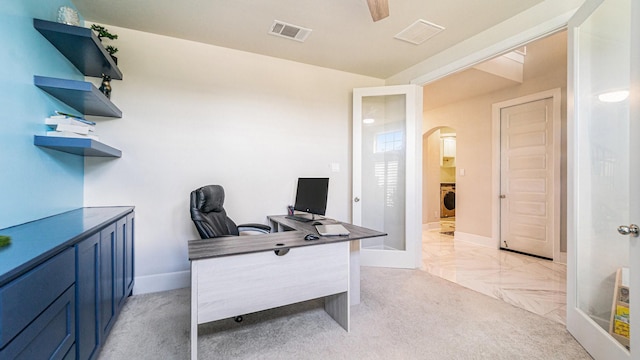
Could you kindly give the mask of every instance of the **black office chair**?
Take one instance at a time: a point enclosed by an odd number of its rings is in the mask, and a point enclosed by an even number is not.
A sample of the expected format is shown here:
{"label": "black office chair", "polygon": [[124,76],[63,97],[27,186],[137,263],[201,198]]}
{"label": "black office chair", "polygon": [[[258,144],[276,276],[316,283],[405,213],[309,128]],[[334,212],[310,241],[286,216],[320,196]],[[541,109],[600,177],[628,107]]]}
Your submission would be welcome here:
{"label": "black office chair", "polygon": [[192,191],[190,197],[190,209],[191,217],[202,239],[215,238],[225,236],[238,236],[241,231],[256,231],[262,233],[269,233],[271,229],[268,225],[251,223],[236,225],[227,215],[223,207],[224,200],[225,196],[223,187],[219,185],[207,185]]}

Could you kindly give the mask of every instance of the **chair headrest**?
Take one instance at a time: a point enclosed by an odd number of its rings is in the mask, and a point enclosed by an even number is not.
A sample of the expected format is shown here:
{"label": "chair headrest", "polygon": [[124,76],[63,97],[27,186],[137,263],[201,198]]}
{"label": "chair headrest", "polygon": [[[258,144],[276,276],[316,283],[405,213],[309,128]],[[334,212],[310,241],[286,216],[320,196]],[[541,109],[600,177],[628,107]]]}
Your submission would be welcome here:
{"label": "chair headrest", "polygon": [[219,212],[224,211],[223,207],[224,201],[225,196],[223,187],[219,185],[208,185],[195,190],[197,204],[195,206],[203,212],[207,213],[212,212]]}

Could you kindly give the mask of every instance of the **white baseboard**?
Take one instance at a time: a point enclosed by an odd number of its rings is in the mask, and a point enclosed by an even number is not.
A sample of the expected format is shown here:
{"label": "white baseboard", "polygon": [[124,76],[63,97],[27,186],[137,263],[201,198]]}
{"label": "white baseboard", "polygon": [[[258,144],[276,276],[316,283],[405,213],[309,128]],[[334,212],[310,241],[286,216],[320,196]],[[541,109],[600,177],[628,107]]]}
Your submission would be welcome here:
{"label": "white baseboard", "polygon": [[135,295],[149,293],[159,292],[188,287],[190,286],[190,270],[177,272],[142,276],[135,277],[134,293]]}
{"label": "white baseboard", "polygon": [[499,248],[499,244],[495,240],[490,237],[486,237],[474,234],[471,234],[458,231],[455,231],[454,236],[454,241],[463,241],[473,243],[479,245],[484,246],[495,249]]}
{"label": "white baseboard", "polygon": [[432,222],[430,223],[423,223],[422,226],[422,230],[432,230],[440,228],[440,222]]}

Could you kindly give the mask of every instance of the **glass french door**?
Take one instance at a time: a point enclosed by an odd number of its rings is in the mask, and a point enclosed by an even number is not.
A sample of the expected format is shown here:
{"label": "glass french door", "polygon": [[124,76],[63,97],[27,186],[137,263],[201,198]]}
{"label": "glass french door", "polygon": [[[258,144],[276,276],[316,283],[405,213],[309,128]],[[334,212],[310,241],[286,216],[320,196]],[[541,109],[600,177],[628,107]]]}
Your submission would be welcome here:
{"label": "glass french door", "polygon": [[567,328],[595,359],[640,359],[640,343],[635,324],[640,322],[640,291],[640,246],[634,224],[640,224],[640,125],[638,88],[639,46],[638,25],[634,23],[640,19],[638,0],[587,0],[569,23],[568,142],[568,255]]}
{"label": "glass french door", "polygon": [[353,202],[352,211],[354,224],[384,232],[388,236],[361,240],[360,259],[362,265],[408,268],[419,267],[421,251],[421,151],[416,150],[421,149],[422,97],[422,88],[415,85],[397,86],[354,89],[353,100]]}

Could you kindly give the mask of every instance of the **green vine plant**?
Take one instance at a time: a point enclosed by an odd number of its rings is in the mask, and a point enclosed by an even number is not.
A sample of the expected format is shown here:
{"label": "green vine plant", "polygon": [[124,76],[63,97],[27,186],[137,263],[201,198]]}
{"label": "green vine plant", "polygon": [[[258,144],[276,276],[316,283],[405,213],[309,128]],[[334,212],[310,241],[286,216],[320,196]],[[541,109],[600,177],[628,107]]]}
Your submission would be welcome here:
{"label": "green vine plant", "polygon": [[[118,39],[118,35],[112,34],[104,27],[96,24],[92,24],[91,29],[97,32],[98,39],[102,42],[102,38],[106,38],[112,40]],[[114,55],[117,51],[118,53],[118,48],[114,47],[115,46],[108,45],[105,49],[110,55]]]}
{"label": "green vine plant", "polygon": [[113,40],[117,39],[118,35],[113,34],[109,33],[108,29],[105,28],[105,27],[94,24],[90,28],[98,33],[98,38],[101,42],[103,37]]}
{"label": "green vine plant", "polygon": [[111,55],[113,55],[118,52],[118,48],[117,48],[113,46],[109,45],[104,49]]}

